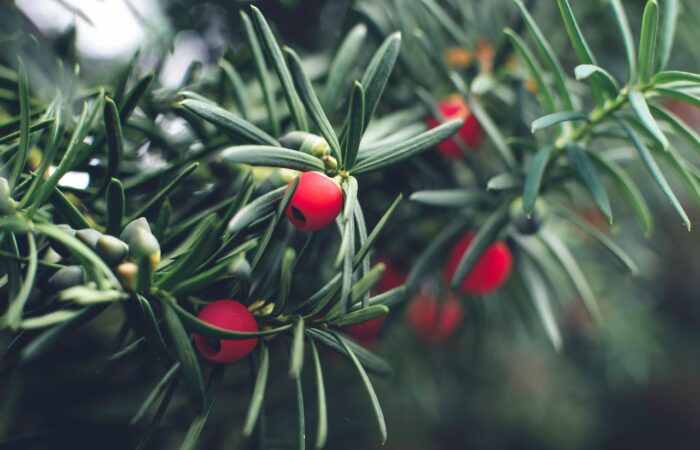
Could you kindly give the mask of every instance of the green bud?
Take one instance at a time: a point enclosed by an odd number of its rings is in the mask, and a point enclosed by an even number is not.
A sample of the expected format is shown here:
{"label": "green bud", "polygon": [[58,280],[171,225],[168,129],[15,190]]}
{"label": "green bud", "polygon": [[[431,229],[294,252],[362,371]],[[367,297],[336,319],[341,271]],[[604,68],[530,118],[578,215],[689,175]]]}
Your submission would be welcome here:
{"label": "green bud", "polygon": [[48,287],[54,291],[60,291],[75,286],[80,285],[84,283],[84,276],[83,267],[76,265],[67,266],[60,269],[48,279]]}
{"label": "green bud", "polygon": [[8,180],[4,177],[0,177],[0,197],[3,198],[9,198],[11,192]]}
{"label": "green bud", "polygon": [[146,230],[150,233],[151,231],[150,227],[146,218],[142,217],[134,220],[125,226],[118,238],[129,245],[131,245],[131,241],[134,231],[138,228],[142,228]]}
{"label": "green bud", "polygon": [[123,287],[127,290],[135,290],[136,282],[138,274],[138,266],[132,262],[128,261],[122,263],[118,265],[116,269],[116,273]]}
{"label": "green bud", "polygon": [[[71,255],[69,250],[60,242],[54,239],[50,239],[51,247],[60,255],[65,258]],[[66,224],[58,224],[57,226],[70,235],[75,237],[76,231]]]}
{"label": "green bud", "polygon": [[144,258],[148,258],[154,271],[160,261],[161,254],[159,242],[149,229],[138,226],[134,228],[129,245],[129,257],[132,261],[137,262]]}
{"label": "green bud", "polygon": [[66,224],[58,224],[57,227],[64,231],[68,233],[72,236],[75,236],[76,230],[73,229],[70,225]]}
{"label": "green bud", "polygon": [[0,215],[10,215],[15,213],[16,202],[11,198],[10,194],[11,192],[8,180],[6,178],[0,177]]}
{"label": "green bud", "polygon": [[45,262],[50,263],[59,263],[62,258],[62,257],[53,247],[49,246],[44,253],[41,259]]}
{"label": "green bud", "polygon": [[270,177],[273,172],[273,169],[269,167],[255,166],[246,166],[252,172],[254,182],[258,183],[262,182]]}
{"label": "green bud", "polygon": [[275,306],[274,303],[268,303],[262,308],[258,311],[258,315],[263,316],[269,316],[273,311]]}
{"label": "green bud", "polygon": [[304,140],[309,133],[301,131],[291,131],[280,137],[279,141],[282,147],[298,150],[301,146],[303,144]]}
{"label": "green bud", "polygon": [[286,134],[279,139],[280,143],[283,147],[302,151],[302,152],[321,158],[329,154],[330,148],[327,142],[323,137],[302,131],[293,131]]}
{"label": "green bud", "polygon": [[125,260],[129,252],[129,248],[126,243],[115,237],[110,235],[102,235],[97,239],[96,252],[109,266],[114,266]]}
{"label": "green bud", "polygon": [[532,214],[528,217],[523,210],[522,198],[520,197],[512,202],[510,209],[510,213],[511,221],[518,232],[524,235],[531,235],[537,233],[546,218],[547,212],[546,206],[541,199],[537,199]]}
{"label": "green bud", "polygon": [[87,229],[82,229],[75,232],[75,237],[84,243],[89,247],[94,250],[96,249],[98,239],[103,235],[103,234],[96,230],[89,228],[85,228]]}
{"label": "green bud", "polygon": [[261,309],[261,308],[265,306],[266,302],[265,300],[257,300],[248,306],[248,310],[252,313],[254,313]]}
{"label": "green bud", "polygon": [[326,174],[330,176],[335,176],[338,172],[338,164],[337,160],[333,157],[329,155],[324,157],[323,156],[322,161],[324,162]]}
{"label": "green bud", "polygon": [[288,184],[298,176],[299,172],[295,170],[289,169],[275,169],[272,173],[268,178],[274,188],[284,186]]}
{"label": "green bud", "polygon": [[269,316],[273,312],[274,308],[274,303],[268,302],[265,300],[257,300],[248,307],[248,309],[253,315],[258,316]]}
{"label": "green bud", "polygon": [[237,278],[250,278],[252,273],[252,269],[247,259],[242,254],[232,261],[229,266],[228,271],[229,274]]}
{"label": "green bud", "polygon": [[238,293],[244,297],[247,297],[250,288],[252,271],[250,264],[244,256],[241,255],[230,263],[227,271],[231,279],[234,283],[234,287],[232,293]]}

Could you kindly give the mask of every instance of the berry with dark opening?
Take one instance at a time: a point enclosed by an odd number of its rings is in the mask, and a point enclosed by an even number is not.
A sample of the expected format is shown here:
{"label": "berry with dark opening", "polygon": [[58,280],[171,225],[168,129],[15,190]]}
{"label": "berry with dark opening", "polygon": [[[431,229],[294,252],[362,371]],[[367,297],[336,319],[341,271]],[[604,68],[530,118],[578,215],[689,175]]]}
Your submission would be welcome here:
{"label": "berry with dark opening", "polygon": [[449,296],[442,301],[438,301],[434,296],[422,294],[418,294],[410,303],[407,310],[407,320],[410,328],[427,343],[443,342],[452,336],[462,321],[463,315],[463,308],[458,299],[453,296]]}
{"label": "berry with dark opening", "polygon": [[[466,294],[484,294],[492,292],[501,287],[507,280],[511,272],[513,261],[512,253],[504,242],[500,241],[490,245],[461,283],[460,291]],[[475,232],[469,232],[456,242],[449,255],[445,268],[445,279],[449,282],[452,278],[462,257],[471,244],[475,236]]]}
{"label": "berry with dark opening", "polygon": [[[299,182],[286,210],[287,217],[294,227],[303,231],[316,231],[324,228],[331,224],[341,211],[343,204],[343,196],[341,188],[335,180],[319,172],[306,172],[299,175]],[[288,189],[293,185],[289,183]]]}
{"label": "berry with dark opening", "polygon": [[[214,326],[228,330],[243,332],[258,332],[258,325],[250,311],[238,301],[225,299],[214,301],[201,310],[198,316],[200,320]],[[210,338],[199,335],[194,336],[196,347],[204,357],[216,363],[229,363],[237,361],[245,357],[252,352],[258,342],[258,338],[240,339],[233,340]]]}
{"label": "berry with dark opening", "polygon": [[[456,119],[464,119],[464,124],[455,135],[437,145],[436,150],[445,157],[451,159],[459,159],[463,157],[463,152],[459,145],[461,144],[470,150],[477,150],[480,146],[483,140],[483,130],[480,124],[476,118],[471,112],[467,104],[461,96],[451,96],[439,103],[438,108],[445,121]],[[429,117],[427,123],[430,129],[436,127],[441,123],[435,117]]]}

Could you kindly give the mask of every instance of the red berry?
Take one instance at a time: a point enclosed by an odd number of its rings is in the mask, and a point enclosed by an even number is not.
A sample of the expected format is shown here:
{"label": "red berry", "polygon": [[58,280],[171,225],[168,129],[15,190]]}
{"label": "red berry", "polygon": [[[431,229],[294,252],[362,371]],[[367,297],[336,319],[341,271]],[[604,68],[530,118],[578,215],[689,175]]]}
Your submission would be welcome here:
{"label": "red berry", "polygon": [[[207,305],[198,315],[199,319],[211,325],[228,330],[243,332],[258,332],[258,326],[253,316],[245,306],[238,301],[230,300],[217,300]],[[195,344],[204,357],[214,362],[221,363],[230,363],[242,359],[252,352],[258,342],[257,338],[231,340],[221,339],[217,340],[198,335],[194,335]]]}
{"label": "red berry", "polygon": [[452,296],[448,296],[443,302],[439,302],[435,297],[427,295],[418,294],[411,302],[407,310],[407,319],[410,327],[421,337],[428,343],[445,341],[453,334],[461,322],[463,317],[463,308],[459,300]]}
{"label": "red berry", "polygon": [[[436,146],[436,150],[445,157],[452,159],[459,159],[463,157],[463,153],[454,138],[460,138],[468,148],[475,151],[481,144],[483,140],[483,131],[480,124],[474,115],[470,111],[468,106],[462,97],[456,96],[452,96],[442,101],[438,106],[440,112],[445,120],[460,119],[464,119],[464,124],[458,131],[456,136],[444,141]],[[438,126],[440,122],[433,117],[428,117],[428,127],[433,128]]]}
{"label": "red berry", "polygon": [[[347,326],[343,328],[344,332],[366,346],[374,344],[386,320],[386,315],[361,323]],[[399,270],[385,257],[382,256],[376,259],[385,265],[385,269],[377,286],[374,290],[375,295],[391,290],[403,284],[408,276],[405,273]]]}
{"label": "red berry", "polygon": [[[287,217],[294,227],[303,231],[316,231],[324,228],[332,223],[341,211],[343,204],[343,196],[341,188],[336,181],[320,172],[306,172],[299,175],[299,182],[287,208],[286,213]],[[293,182],[288,185],[289,190]]]}
{"label": "red berry", "polygon": [[377,339],[382,327],[386,320],[386,315],[360,323],[351,325],[342,328],[344,332],[359,342],[365,344],[371,343]]}
{"label": "red berry", "polygon": [[678,100],[673,99],[665,102],[666,107],[688,125],[695,130],[700,130],[700,109],[692,106],[690,104],[684,103]]}
{"label": "red berry", "polygon": [[[460,290],[466,294],[483,294],[495,291],[505,283],[511,272],[513,260],[512,255],[505,243],[500,241],[491,245],[484,253],[465,278],[460,286]],[[469,232],[460,239],[451,250],[445,269],[445,276],[447,280],[451,280],[462,257],[469,247],[475,236],[474,232]]]}
{"label": "red berry", "polygon": [[598,208],[592,206],[584,209],[581,213],[582,217],[587,224],[601,231],[606,229],[609,225],[609,223],[604,215]]}

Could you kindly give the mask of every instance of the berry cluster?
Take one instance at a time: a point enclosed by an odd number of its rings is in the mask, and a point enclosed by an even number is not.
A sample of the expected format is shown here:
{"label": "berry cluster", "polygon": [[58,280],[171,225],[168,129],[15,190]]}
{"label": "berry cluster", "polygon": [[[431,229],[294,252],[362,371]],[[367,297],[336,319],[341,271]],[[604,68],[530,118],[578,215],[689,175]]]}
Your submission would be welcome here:
{"label": "berry cluster", "polygon": [[[446,341],[453,335],[461,323],[464,313],[462,301],[455,295],[449,294],[442,299],[425,292],[418,292],[411,300],[407,308],[406,319],[409,328],[426,343],[438,343]],[[459,293],[465,295],[482,295],[496,291],[506,283],[512,270],[513,258],[508,246],[500,241],[489,246],[459,286]],[[373,346],[378,338],[386,319],[381,317],[358,324],[345,327],[344,331],[361,343]],[[443,275],[446,281],[452,278],[459,262],[473,241],[475,233],[471,231],[462,236],[453,246],[444,266]],[[385,258],[381,258],[386,267],[378,286],[379,292],[386,292],[406,282],[407,275],[399,270]]]}

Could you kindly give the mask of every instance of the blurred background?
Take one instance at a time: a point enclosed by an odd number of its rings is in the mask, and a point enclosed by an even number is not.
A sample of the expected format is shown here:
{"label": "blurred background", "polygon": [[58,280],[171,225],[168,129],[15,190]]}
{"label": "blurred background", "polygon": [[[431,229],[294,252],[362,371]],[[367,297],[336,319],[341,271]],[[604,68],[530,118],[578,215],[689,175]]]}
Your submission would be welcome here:
{"label": "blurred background", "polygon": [[[578,302],[559,298],[557,312],[564,335],[564,351],[556,354],[539,329],[515,301],[517,285],[485,298],[467,299],[464,321],[454,336],[444,343],[427,344],[407,328],[402,310],[395,312],[379,341],[371,344],[395,366],[393,376],[374,382],[388,421],[389,439],[385,448],[406,450],[461,449],[695,449],[700,448],[700,247],[697,231],[686,232],[659,193],[642,185],[646,196],[656,202],[656,232],[648,240],[623,213],[613,230],[616,240],[635,258],[642,274],[633,278],[614,266],[584,235],[566,229],[604,310],[605,322],[594,328]],[[14,67],[18,53],[34,63],[30,77],[35,87],[69,82],[74,64],[79,63],[84,86],[94,85],[138,53],[140,71],[157,70],[162,89],[180,89],[193,69],[206,71],[228,52],[239,52],[244,44],[238,11],[249,3],[235,0],[13,0],[0,2],[0,64]],[[98,356],[103,355],[116,326],[107,316],[66,341],[58,354],[19,376],[0,372],[0,448],[132,448],[145,430],[127,425],[140,401],[160,377],[160,371],[147,365],[147,358],[102,368]],[[310,73],[322,74],[345,31],[366,18],[366,3],[382,8],[383,2],[352,2],[343,0],[256,1],[283,41],[303,55]],[[328,353],[326,387],[329,394],[329,449],[379,448],[368,401],[349,364]],[[247,405],[250,369],[245,365],[231,369],[234,374],[207,427],[200,448],[245,448],[255,442],[242,442],[237,432]],[[399,272],[405,272],[447,212],[405,204],[382,247]],[[267,448],[293,448],[295,419],[292,383],[281,373],[272,375],[270,403],[266,404]],[[611,45],[609,17],[605,0],[573,1],[590,42],[607,67],[623,60],[622,49]],[[671,66],[691,71],[700,71],[700,49],[696,42],[700,21],[700,8],[696,0],[685,0]],[[365,204],[374,204],[379,215],[397,191],[410,192],[431,186],[429,182],[404,180],[399,166],[394,173],[370,179]],[[173,407],[153,436],[150,448],[176,448],[192,417],[186,408]],[[534,13],[554,43],[566,42],[554,1],[534,1]],[[483,39],[497,40],[504,21],[515,14],[511,1],[489,1],[494,27],[484,26]],[[634,29],[638,31],[644,0],[624,1]],[[404,82],[399,69],[388,97],[400,107]],[[698,130],[699,112],[678,107],[678,113]],[[430,155],[421,157],[439,172],[445,163]],[[699,223],[700,211],[684,200],[690,219]],[[560,48],[570,74],[572,53]],[[313,407],[309,405],[307,423],[313,424]],[[375,42],[380,42],[379,32],[371,27]]]}

